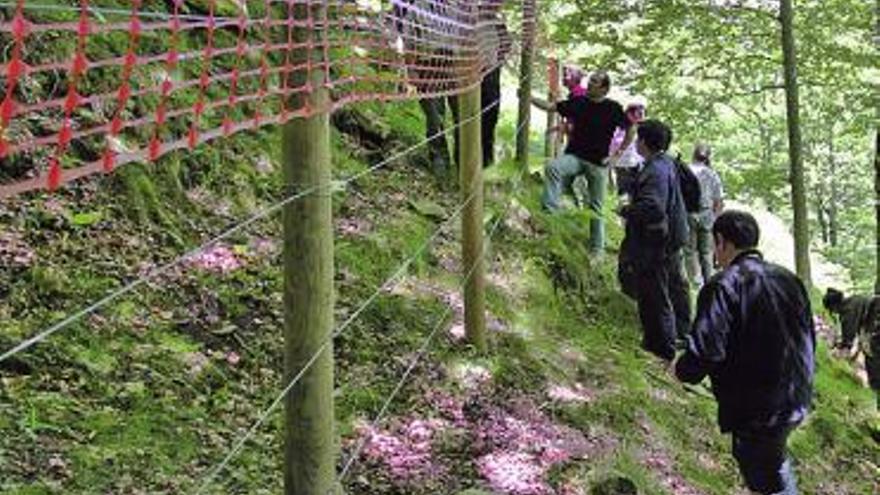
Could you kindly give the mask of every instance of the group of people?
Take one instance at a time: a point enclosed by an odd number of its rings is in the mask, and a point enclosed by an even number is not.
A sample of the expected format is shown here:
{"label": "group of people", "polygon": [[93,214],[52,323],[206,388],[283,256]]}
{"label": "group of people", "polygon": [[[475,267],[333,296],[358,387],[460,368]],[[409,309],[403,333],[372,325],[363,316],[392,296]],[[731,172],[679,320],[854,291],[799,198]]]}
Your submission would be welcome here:
{"label": "group of people", "polygon": [[[761,232],[755,217],[744,211],[724,210],[722,182],[711,166],[711,149],[703,143],[695,146],[690,166],[671,156],[672,130],[661,120],[645,119],[644,101],[624,107],[607,97],[612,83],[607,73],[598,70],[590,75],[585,90],[571,91],[567,99],[556,103],[534,100],[538,107],[559,113],[567,122],[568,142],[564,154],[550,161],[544,169],[543,207],[551,212],[559,209],[564,188],[579,176],[589,184],[587,204],[591,210],[589,248],[598,257],[605,251],[604,206],[609,176],[617,179],[618,209],[626,230],[618,258],[620,287],[636,301],[643,334],[643,348],[660,358],[681,382],[696,384],[709,377],[718,408],[720,430],[733,436],[733,452],[748,489],[761,494],[797,494],[796,481],[785,450],[789,434],[804,420],[811,404],[815,366],[816,335],[810,299],[802,281],[787,269],[765,260],[757,247]],[[830,311],[841,315],[844,347],[851,347],[858,334],[865,345],[872,388],[880,387],[880,298],[846,297],[831,288],[823,301]],[[690,284],[700,289],[694,317],[690,312]],[[696,198],[686,186],[688,178],[699,185]]]}

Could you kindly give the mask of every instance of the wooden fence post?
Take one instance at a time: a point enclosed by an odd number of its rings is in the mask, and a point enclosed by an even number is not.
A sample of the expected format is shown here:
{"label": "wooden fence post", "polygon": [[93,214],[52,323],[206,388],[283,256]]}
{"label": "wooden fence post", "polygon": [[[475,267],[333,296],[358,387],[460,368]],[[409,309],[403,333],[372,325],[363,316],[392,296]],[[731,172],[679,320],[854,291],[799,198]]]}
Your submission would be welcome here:
{"label": "wooden fence post", "polygon": [[520,72],[519,101],[516,143],[516,161],[522,173],[528,173],[529,157],[529,146],[532,90],[534,51],[537,23],[536,0],[523,0],[522,12],[523,16],[523,23],[522,27],[523,33],[522,48],[520,64]]}
{"label": "wooden fence post", "polygon": [[461,142],[459,159],[460,167],[460,186],[462,201],[467,203],[462,213],[462,244],[463,276],[467,278],[464,291],[465,321],[466,334],[470,343],[480,352],[485,352],[487,347],[485,331],[485,287],[483,254],[484,238],[484,227],[483,222],[484,210],[481,132],[481,87],[477,83],[474,88],[458,96],[460,122],[463,123],[460,129]]}
{"label": "wooden fence post", "polygon": [[[290,77],[291,88],[309,84],[312,89],[291,99],[291,109],[307,107],[313,112],[310,117],[293,119],[283,129],[283,166],[286,195],[312,191],[286,205],[283,211],[284,249],[284,300],[285,362],[284,385],[291,381],[327,341],[333,331],[334,317],[334,246],[331,201],[331,161],[329,123],[330,95],[324,84],[325,75],[321,68],[322,49],[313,42],[314,33],[298,27],[294,33],[297,40],[312,46],[295,51],[293,58],[299,63],[306,62],[309,69],[295,71]],[[334,426],[333,378],[334,374],[333,347],[331,341],[285,399],[285,443],[284,488],[286,495],[327,495],[334,492],[337,451]],[[321,18],[323,6],[295,6],[294,13],[296,19]]]}
{"label": "wooden fence post", "polygon": [[[562,137],[560,130],[550,132],[557,127],[560,121],[556,112],[547,112],[547,133],[545,137],[545,156],[552,159],[558,155]],[[559,99],[560,87],[560,80],[561,64],[560,59],[554,58],[548,59],[548,85],[549,89],[548,96],[548,101],[552,106]]]}

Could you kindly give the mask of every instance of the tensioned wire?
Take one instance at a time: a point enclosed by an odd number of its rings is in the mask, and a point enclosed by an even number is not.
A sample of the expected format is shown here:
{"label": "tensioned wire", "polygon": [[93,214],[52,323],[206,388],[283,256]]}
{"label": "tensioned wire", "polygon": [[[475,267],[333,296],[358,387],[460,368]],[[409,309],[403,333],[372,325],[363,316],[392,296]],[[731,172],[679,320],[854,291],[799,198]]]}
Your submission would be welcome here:
{"label": "tensioned wire", "polygon": [[201,495],[208,486],[226,467],[244,447],[247,442],[265,422],[271,414],[280,404],[291,390],[302,378],[327,349],[334,339],[340,335],[367,309],[384,293],[395,287],[409,268],[446,229],[472,201],[476,196],[477,191],[473,191],[469,196],[435,231],[416,251],[399,266],[397,270],[340,325],[323,341],[317,350],[276,397],[251,426],[235,443],[224,459],[211,470],[195,493]]}
{"label": "tensioned wire", "polygon": [[[391,405],[416,367],[424,356],[439,331],[443,327],[452,311],[451,304],[441,316],[432,330],[424,340],[402,376],[382,406],[374,419],[370,424],[370,432],[375,429],[387,413]],[[496,220],[490,230],[480,256],[470,269],[458,288],[461,291],[473,275],[475,270],[485,258],[491,240],[494,236],[501,222],[505,219],[512,204],[511,199],[502,213]],[[338,483],[342,483],[353,465],[358,459],[368,440],[364,436],[350,455],[343,468],[338,478]],[[521,176],[517,185],[510,194],[511,198],[515,197],[527,179]],[[516,135],[521,131],[526,122],[523,122],[517,129]]]}
{"label": "tensioned wire", "polygon": [[[322,186],[313,186],[289,196],[262,210],[181,256],[154,269],[110,294],[64,318],[0,354],[1,362],[45,340],[56,333],[103,308],[112,302],[129,293],[186,261],[202,253],[220,242],[229,238],[261,220],[268,217],[294,201],[320,191]],[[376,171],[424,146],[435,139],[445,135],[478,118],[500,103],[500,99],[488,105],[478,114],[462,121],[421,141],[362,171],[329,185],[329,188],[347,185],[363,177]]]}
{"label": "tensioned wire", "polygon": [[[446,221],[419,247],[413,255],[409,258],[344,322],[326,338],[312,356],[244,434],[235,443],[223,460],[212,469],[194,494],[200,495],[207,489],[209,484],[219,475],[240,452],[261,426],[266,422],[273,411],[279,406],[286,396],[324,352],[333,340],[342,333],[383,293],[399,284],[398,278],[402,276],[413,262],[428,248],[445,229],[471,202],[479,191],[475,189]],[[382,409],[382,415],[387,410],[391,402],[415,367],[417,361],[408,368],[403,378]],[[419,355],[423,354],[426,347],[437,333],[448,316],[451,308],[447,309],[423,345]],[[490,240],[494,234],[500,222],[505,217],[510,206],[510,202],[505,211],[494,224],[489,235]],[[468,273],[462,286],[469,280],[479,263],[475,263]],[[343,472],[343,478],[351,465],[354,455],[348,462]],[[526,180],[521,178],[516,190],[517,191]],[[523,122],[516,131],[520,131],[527,122]],[[485,247],[479,259],[481,262],[485,254]],[[465,121],[481,116],[482,112]]]}

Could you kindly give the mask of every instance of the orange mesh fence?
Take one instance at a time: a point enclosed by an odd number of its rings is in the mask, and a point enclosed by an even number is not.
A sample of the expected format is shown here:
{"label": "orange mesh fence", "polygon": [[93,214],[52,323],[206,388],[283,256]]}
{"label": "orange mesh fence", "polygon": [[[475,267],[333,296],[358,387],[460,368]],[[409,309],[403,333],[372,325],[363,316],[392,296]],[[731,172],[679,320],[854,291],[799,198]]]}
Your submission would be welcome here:
{"label": "orange mesh fence", "polygon": [[[0,157],[0,198],[40,189],[53,190],[75,179],[113,170],[124,163],[152,161],[171,151],[193,148],[213,139],[334,109],[349,103],[368,100],[388,101],[456,94],[476,85],[484,74],[501,67],[513,44],[500,14],[502,0],[135,0],[120,2],[94,0],[52,1],[15,0],[0,3]],[[303,96],[315,90],[314,80],[333,95],[331,108],[314,110]],[[533,28],[534,12],[523,11],[523,32]]]}

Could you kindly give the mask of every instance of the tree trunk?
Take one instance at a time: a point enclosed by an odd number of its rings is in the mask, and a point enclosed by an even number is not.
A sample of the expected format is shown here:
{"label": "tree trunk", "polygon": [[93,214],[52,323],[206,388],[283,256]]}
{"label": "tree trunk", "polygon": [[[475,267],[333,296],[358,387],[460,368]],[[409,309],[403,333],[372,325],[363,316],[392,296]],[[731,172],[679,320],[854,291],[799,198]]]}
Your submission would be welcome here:
{"label": "tree trunk", "polygon": [[[334,315],[334,249],[331,198],[331,167],[329,123],[330,95],[323,85],[324,79],[319,50],[314,48],[295,51],[296,64],[311,60],[307,69],[298,70],[291,75],[290,87],[301,87],[309,82],[314,90],[293,96],[292,109],[307,105],[314,112],[312,117],[292,119],[283,129],[283,169],[286,194],[293,195],[300,191],[313,191],[283,207],[283,224],[285,368],[283,387],[292,381],[306,365],[312,365],[285,397],[285,431],[284,493],[288,495],[326,495],[333,493],[336,470],[336,442],[334,437],[333,366],[333,345],[328,340],[333,329]],[[294,33],[298,42],[308,40],[313,34],[299,27]],[[298,19],[309,18],[308,6],[296,6],[295,14]],[[320,6],[311,12],[312,18],[321,18]],[[309,363],[319,351],[319,358]]]}
{"label": "tree trunk", "polygon": [[782,39],[784,77],[785,81],[787,123],[789,143],[791,195],[794,215],[795,264],[797,275],[808,285],[812,285],[810,261],[810,238],[806,197],[799,109],[799,93],[797,75],[797,60],[794,33],[794,18],[792,0],[780,0],[780,15]]}
{"label": "tree trunk", "polygon": [[522,27],[523,35],[520,65],[520,75],[518,121],[516,141],[516,161],[522,173],[528,173],[532,89],[535,39],[537,26],[537,12],[535,6],[536,0],[523,0],[523,23]]}
{"label": "tree trunk", "polygon": [[[875,261],[876,278],[875,283],[875,293],[880,295],[880,128],[876,129],[875,156],[874,162],[875,168],[875,198],[876,220],[875,249],[876,250]],[[880,0],[875,3],[875,29],[874,38],[875,50],[880,48]],[[875,93],[875,100],[876,122],[880,122],[880,101],[877,101],[877,94]]]}
{"label": "tree trunk", "polygon": [[839,226],[838,187],[839,183],[838,170],[838,164],[835,157],[834,140],[834,125],[828,125],[829,174],[828,178],[829,184],[829,198],[827,211],[828,223],[828,241],[832,247],[837,247],[839,238]]}
{"label": "tree trunk", "polygon": [[[875,154],[874,164],[875,168],[875,195],[876,225],[875,246],[876,253],[875,260],[876,270],[875,293],[880,295],[880,128],[876,131]],[[878,110],[878,118],[880,118],[880,110]],[[880,6],[877,10],[880,11]]]}
{"label": "tree trunk", "polygon": [[816,194],[820,196],[815,205],[816,209],[817,219],[819,225],[820,231],[822,238],[822,242],[827,245],[829,242],[829,233],[828,224],[826,220],[825,207],[825,201],[821,197],[822,193],[817,191]]}

